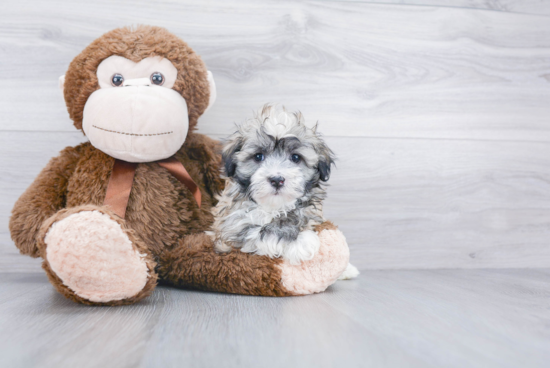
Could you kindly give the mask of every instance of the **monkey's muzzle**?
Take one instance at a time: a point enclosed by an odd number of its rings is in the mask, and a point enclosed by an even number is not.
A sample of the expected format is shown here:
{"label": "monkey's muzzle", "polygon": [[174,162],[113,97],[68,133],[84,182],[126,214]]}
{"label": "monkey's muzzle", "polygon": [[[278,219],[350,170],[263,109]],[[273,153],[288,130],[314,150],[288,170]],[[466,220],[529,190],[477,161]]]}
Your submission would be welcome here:
{"label": "monkey's muzzle", "polygon": [[130,162],[148,162],[168,158],[177,152],[185,141],[189,127],[187,104],[184,98],[174,90],[148,84],[146,78],[126,80],[123,87],[113,88],[102,88],[92,93],[85,105],[83,115],[83,129],[93,146],[107,154],[118,159]]}

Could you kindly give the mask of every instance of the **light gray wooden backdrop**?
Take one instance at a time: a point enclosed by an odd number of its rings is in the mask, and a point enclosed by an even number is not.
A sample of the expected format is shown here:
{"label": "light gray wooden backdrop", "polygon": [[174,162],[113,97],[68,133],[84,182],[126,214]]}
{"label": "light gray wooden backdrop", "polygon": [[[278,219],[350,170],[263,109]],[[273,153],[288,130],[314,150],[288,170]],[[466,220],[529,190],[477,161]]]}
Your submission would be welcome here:
{"label": "light gray wooden backdrop", "polygon": [[200,121],[200,131],[219,139],[231,131],[233,123],[241,121],[266,102],[277,102],[303,112],[309,122],[317,121],[339,159],[331,181],[325,213],[346,233],[352,250],[352,260],[360,269],[417,268],[529,268],[550,266],[550,5],[548,1],[484,0],[330,1],[124,1],[55,1],[12,1],[1,4],[0,23],[0,270],[40,272],[39,262],[19,256],[9,236],[7,225],[12,204],[51,157],[64,147],[86,139],[72,127],[56,82],[74,56],[103,32],[123,25],[148,24],[163,26],[187,41],[202,57],[214,75],[218,88],[218,102]]}

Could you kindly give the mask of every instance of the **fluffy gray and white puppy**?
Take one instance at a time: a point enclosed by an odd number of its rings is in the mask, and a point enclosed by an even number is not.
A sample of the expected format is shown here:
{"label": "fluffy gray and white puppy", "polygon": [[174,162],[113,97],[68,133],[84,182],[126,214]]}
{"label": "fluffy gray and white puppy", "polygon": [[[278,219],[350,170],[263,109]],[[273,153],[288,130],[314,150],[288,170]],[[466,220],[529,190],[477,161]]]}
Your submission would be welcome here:
{"label": "fluffy gray and white puppy", "polygon": [[[213,210],[215,218],[213,234],[218,252],[238,248],[242,251],[286,259],[293,265],[312,259],[319,249],[320,241],[313,227],[324,222],[322,204],[326,196],[324,183],[328,181],[335,156],[317,131],[317,126],[307,127],[301,113],[289,113],[283,108],[266,105],[256,116],[237,126],[237,130],[227,141],[222,154],[226,178],[226,185],[217,205]],[[357,270],[347,269],[348,278],[356,276]]]}

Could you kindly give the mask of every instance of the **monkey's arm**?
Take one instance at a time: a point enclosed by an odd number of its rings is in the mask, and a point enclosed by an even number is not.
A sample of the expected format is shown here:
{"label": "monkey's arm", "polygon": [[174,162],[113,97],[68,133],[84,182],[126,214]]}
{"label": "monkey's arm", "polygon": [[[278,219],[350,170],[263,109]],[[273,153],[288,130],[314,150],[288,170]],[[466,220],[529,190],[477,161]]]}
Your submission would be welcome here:
{"label": "monkey's arm", "polygon": [[34,258],[39,257],[39,252],[37,246],[37,234],[43,222],[55,213],[65,207],[68,181],[73,172],[80,157],[80,146],[75,147],[68,147],[63,150],[58,157],[51,159],[47,166],[43,169],[34,181],[15,203],[10,220],[9,225],[11,236],[16,245],[22,254],[29,255]]}
{"label": "monkey's arm", "polygon": [[180,240],[178,244],[170,249],[166,249],[160,258],[158,271],[160,278],[166,282],[179,287],[248,295],[275,296],[304,295],[323,291],[337,279],[345,269],[349,261],[349,250],[342,234],[331,222],[325,222],[318,227],[321,246],[315,258],[295,267],[280,259],[272,259],[266,256],[260,256],[235,250],[227,253],[215,253],[211,238],[204,233],[189,235]]}

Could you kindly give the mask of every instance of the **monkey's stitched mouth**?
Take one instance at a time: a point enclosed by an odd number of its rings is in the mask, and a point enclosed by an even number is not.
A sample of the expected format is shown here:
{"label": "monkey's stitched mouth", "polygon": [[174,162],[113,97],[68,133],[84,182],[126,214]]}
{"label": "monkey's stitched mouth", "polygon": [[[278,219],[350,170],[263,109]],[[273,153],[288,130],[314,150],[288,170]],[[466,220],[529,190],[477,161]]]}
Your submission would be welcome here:
{"label": "monkey's stitched mouth", "polygon": [[92,125],[92,127],[93,127],[100,130],[113,133],[124,135],[135,136],[155,136],[172,134],[174,132],[172,131],[159,133],[143,134],[130,133],[117,131],[107,129]]}

